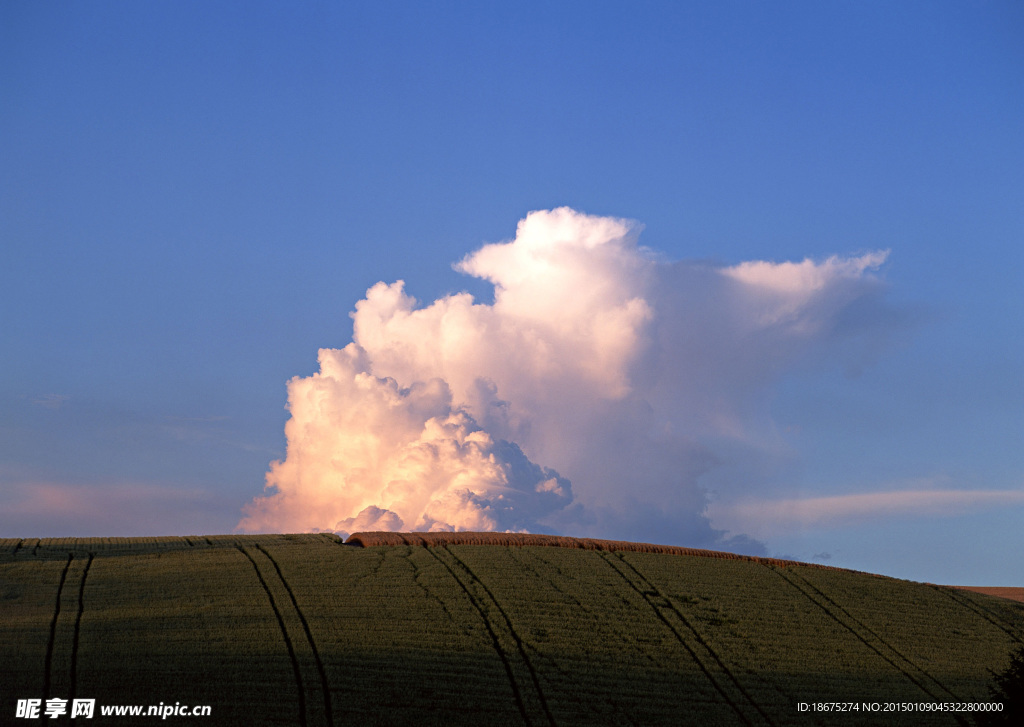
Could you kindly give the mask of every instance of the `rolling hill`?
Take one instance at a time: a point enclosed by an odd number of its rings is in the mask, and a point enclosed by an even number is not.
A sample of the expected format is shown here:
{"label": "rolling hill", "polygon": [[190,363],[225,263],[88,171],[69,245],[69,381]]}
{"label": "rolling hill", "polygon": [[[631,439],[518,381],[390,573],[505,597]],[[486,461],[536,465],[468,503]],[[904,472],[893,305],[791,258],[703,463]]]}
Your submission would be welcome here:
{"label": "rolling hill", "polygon": [[[972,724],[972,712],[924,711],[928,705],[990,703],[988,685],[1024,641],[1024,604],[975,592],[793,562],[602,541],[463,534],[354,534],[346,545],[330,534],[98,539],[0,540],[0,723],[32,724],[16,714],[35,698],[45,724],[68,723],[68,714],[48,719],[46,699],[95,700],[94,716],[77,724],[157,724],[166,713],[168,725],[607,725]],[[143,709],[136,721],[101,713],[114,707]],[[209,707],[209,716],[190,713],[195,706]]]}

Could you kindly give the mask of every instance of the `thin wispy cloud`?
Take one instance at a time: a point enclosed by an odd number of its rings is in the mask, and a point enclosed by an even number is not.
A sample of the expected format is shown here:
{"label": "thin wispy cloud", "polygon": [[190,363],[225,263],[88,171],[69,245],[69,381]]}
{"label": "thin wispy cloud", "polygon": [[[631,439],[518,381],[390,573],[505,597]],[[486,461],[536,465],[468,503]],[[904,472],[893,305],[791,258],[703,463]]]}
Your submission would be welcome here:
{"label": "thin wispy cloud", "polygon": [[929,488],[848,494],[831,496],[773,499],[749,498],[729,503],[715,503],[708,508],[715,524],[731,531],[747,533],[759,537],[768,537],[798,530],[816,530],[852,527],[889,518],[931,518],[952,517],[1004,507],[1024,507],[1024,489],[1001,490],[947,489]]}
{"label": "thin wispy cloud", "polygon": [[32,399],[32,403],[38,406],[55,411],[63,407],[70,397],[65,395],[51,393],[38,398]]}
{"label": "thin wispy cloud", "polygon": [[225,497],[200,488],[170,488],[150,483],[130,482],[78,483],[16,480],[6,477],[0,492],[0,526],[7,537],[128,536],[156,535],[170,533],[202,533],[215,532],[217,519],[215,508],[225,506]]}

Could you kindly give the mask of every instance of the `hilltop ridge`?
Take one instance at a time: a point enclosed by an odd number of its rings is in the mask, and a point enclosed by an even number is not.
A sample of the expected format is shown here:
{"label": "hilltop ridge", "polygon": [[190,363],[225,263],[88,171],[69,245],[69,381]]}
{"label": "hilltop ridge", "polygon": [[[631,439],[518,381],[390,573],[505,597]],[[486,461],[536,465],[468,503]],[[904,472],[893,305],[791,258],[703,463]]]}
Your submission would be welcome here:
{"label": "hilltop ridge", "polygon": [[[0,721],[15,715],[15,699],[93,697],[100,704],[185,704],[210,706],[217,725],[478,724],[573,725],[616,724],[796,725],[833,724],[835,716],[798,707],[824,701],[858,706],[846,724],[893,724],[885,704],[988,704],[991,675],[1007,668],[1010,652],[1024,642],[1024,604],[973,592],[816,565],[648,544],[516,534],[444,533],[355,533],[344,544],[336,534],[0,540],[0,684]],[[900,724],[970,724],[970,712],[899,714]]]}

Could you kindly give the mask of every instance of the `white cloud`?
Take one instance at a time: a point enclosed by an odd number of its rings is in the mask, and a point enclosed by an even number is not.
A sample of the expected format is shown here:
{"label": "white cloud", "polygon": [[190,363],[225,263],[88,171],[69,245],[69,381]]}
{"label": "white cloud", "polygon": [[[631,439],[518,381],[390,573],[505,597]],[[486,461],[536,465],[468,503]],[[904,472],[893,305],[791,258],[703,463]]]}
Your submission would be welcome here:
{"label": "white cloud", "polygon": [[706,498],[698,478],[715,467],[740,466],[749,453],[770,457],[780,446],[767,406],[773,384],[783,373],[841,350],[855,337],[854,350],[885,334],[884,287],[872,274],[887,253],[795,263],[748,262],[730,268],[661,260],[637,244],[639,225],[562,208],[531,213],[520,222],[513,241],[485,245],[456,264],[459,270],[495,284],[494,304],[478,303],[467,293],[446,296],[421,307],[401,282],[375,284],[355,306],[353,342],[344,348],[320,350],[320,373],[289,382],[288,454],[267,474],[268,494],[250,504],[240,528],[268,530],[353,527],[364,520],[404,528],[504,529],[541,527],[575,534],[707,544],[719,540],[704,514]]}
{"label": "white cloud", "polygon": [[530,463],[515,444],[497,440],[480,428],[466,410],[453,407],[448,385],[438,377],[403,388],[392,378],[379,378],[367,372],[365,353],[352,343],[343,350],[320,350],[320,372],[309,378],[294,378],[289,384],[288,450],[286,460],[273,463],[266,484],[276,491],[249,504],[239,528],[249,531],[283,531],[330,530],[348,533],[357,529],[424,530],[517,530],[537,527],[537,518],[565,505],[571,498],[570,484],[553,472]]}

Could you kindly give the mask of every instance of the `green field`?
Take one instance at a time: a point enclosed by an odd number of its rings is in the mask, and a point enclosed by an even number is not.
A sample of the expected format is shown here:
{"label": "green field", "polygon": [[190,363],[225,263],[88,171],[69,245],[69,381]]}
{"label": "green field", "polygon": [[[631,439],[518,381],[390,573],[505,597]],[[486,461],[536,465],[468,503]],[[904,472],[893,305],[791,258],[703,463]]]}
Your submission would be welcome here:
{"label": "green field", "polygon": [[[991,672],[1006,669],[1011,651],[1024,643],[1024,604],[964,591],[834,569],[682,555],[486,545],[353,547],[329,535],[268,535],[177,538],[0,540],[0,724],[61,724],[67,718],[16,719],[18,699],[96,699],[96,715],[75,724],[316,725],[597,725],[972,724],[970,714],[890,713],[862,709],[871,704],[990,701]],[[102,717],[100,705],[162,705],[210,705],[211,716]],[[856,703],[859,712],[797,711],[799,703]]]}

